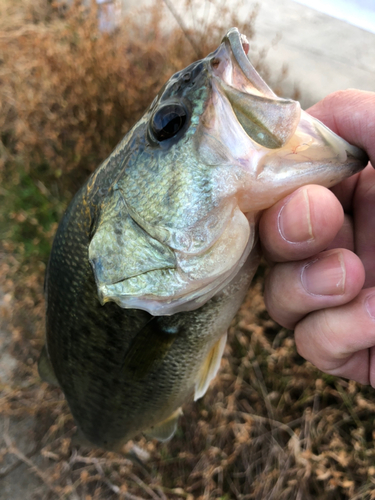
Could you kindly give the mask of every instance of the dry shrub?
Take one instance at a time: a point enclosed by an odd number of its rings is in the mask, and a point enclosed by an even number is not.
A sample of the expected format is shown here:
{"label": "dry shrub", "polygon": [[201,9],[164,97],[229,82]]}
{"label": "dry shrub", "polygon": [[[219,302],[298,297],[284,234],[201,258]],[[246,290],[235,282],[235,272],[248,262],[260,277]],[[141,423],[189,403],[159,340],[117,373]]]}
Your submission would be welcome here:
{"label": "dry shrub", "polygon": [[[169,77],[198,58],[206,55],[215,48],[228,27],[236,25],[251,37],[254,12],[243,22],[222,6],[219,19],[210,24],[203,20],[196,29],[189,29],[185,34],[172,17],[173,28],[167,23],[164,3],[159,1],[133,15],[126,17],[118,29],[111,33],[101,33],[98,27],[96,7],[88,9],[78,2],[64,11],[59,3],[54,7],[45,1],[27,4],[21,17],[11,13],[20,11],[11,6],[8,16],[13,23],[3,28],[0,38],[0,129],[3,142],[12,153],[22,153],[23,162],[28,166],[47,163],[48,174],[56,177],[65,174],[64,185],[77,188],[83,180],[111,151],[127,130],[138,120],[157,92]],[[190,1],[184,2],[186,10],[199,3]]]}

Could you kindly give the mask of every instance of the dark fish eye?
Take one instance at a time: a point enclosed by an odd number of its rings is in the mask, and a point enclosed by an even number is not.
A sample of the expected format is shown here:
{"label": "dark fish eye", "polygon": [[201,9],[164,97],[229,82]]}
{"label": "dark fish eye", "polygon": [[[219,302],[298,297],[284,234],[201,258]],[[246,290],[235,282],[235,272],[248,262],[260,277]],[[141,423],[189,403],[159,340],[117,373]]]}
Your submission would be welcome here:
{"label": "dark fish eye", "polygon": [[170,104],[162,107],[154,114],[151,123],[151,128],[155,139],[160,142],[169,139],[176,135],[186,122],[187,117],[187,113],[184,107],[178,104]]}

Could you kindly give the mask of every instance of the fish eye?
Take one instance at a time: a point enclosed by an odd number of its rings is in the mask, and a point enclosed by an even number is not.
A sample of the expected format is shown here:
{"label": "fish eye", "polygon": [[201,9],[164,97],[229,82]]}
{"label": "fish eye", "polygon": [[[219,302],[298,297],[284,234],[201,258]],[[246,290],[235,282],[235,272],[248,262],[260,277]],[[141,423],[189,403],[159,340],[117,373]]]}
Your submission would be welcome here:
{"label": "fish eye", "polygon": [[187,117],[187,113],[185,109],[182,105],[173,103],[175,104],[169,104],[159,108],[152,118],[151,127],[155,139],[160,142],[172,138],[179,132],[186,122]]}

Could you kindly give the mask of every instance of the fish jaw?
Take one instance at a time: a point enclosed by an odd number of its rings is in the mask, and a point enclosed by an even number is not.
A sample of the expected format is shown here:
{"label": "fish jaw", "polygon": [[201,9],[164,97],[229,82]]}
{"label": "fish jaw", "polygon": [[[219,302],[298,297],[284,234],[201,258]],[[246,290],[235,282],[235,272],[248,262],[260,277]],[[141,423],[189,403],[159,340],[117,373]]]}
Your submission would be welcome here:
{"label": "fish jaw", "polygon": [[[211,298],[234,280],[236,276],[242,269],[254,245],[254,224],[237,208],[232,214],[219,238],[211,248],[204,252],[203,256],[179,251],[175,252],[176,264],[174,268],[168,268],[166,259],[164,268],[157,269],[151,256],[150,270],[128,278],[119,280],[110,276],[118,273],[118,267],[113,266],[128,256],[125,250],[118,248],[113,241],[108,247],[115,247],[107,259],[107,268],[104,262],[95,256],[102,251],[102,243],[94,237],[89,251],[90,261],[94,269],[98,288],[98,297],[102,304],[112,300],[123,308],[131,308],[144,310],[155,316],[168,316],[178,312],[195,310],[203,305]],[[139,253],[139,249],[134,249],[131,257],[147,265],[144,261],[146,253]],[[122,230],[118,228],[117,233]]]}

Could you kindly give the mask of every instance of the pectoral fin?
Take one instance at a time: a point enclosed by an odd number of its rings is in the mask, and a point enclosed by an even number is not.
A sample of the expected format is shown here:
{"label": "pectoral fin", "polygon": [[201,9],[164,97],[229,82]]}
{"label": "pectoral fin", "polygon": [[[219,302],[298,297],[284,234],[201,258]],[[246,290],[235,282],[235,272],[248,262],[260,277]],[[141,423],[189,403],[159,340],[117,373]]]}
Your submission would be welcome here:
{"label": "pectoral fin", "polygon": [[139,331],[133,340],[125,356],[123,364],[123,369],[127,371],[129,375],[135,378],[140,379],[144,378],[149,372],[153,370],[161,363],[171,347],[176,338],[176,334],[169,332],[158,318],[154,317]]}
{"label": "pectoral fin", "polygon": [[227,339],[227,332],[225,332],[212,348],[200,369],[198,375],[196,382],[194,399],[195,401],[200,398],[203,397],[207,390],[209,385],[212,380],[216,375],[220,366],[221,359],[223,354]]}
{"label": "pectoral fin", "polygon": [[165,442],[171,439],[175,433],[177,428],[178,420],[183,411],[179,407],[172,415],[165,420],[149,429],[143,432],[147,437],[154,438],[160,441]]}
{"label": "pectoral fin", "polygon": [[59,384],[57,379],[53,368],[47,352],[46,346],[44,345],[41,352],[38,362],[38,371],[40,376],[42,380],[54,386],[59,387]]}

